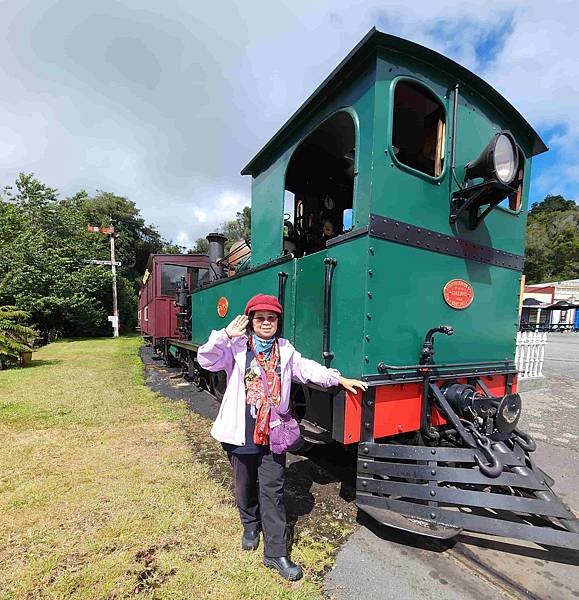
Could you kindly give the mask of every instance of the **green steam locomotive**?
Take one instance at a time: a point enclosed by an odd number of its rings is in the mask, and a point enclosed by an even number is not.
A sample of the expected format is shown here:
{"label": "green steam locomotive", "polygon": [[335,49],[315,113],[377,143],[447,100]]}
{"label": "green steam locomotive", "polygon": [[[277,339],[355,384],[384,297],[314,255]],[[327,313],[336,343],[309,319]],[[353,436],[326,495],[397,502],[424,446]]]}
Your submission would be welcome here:
{"label": "green steam locomotive", "polygon": [[370,31],[241,172],[252,180],[251,253],[240,265],[241,247],[224,257],[222,235],[209,234],[210,281],[191,291],[183,283],[177,291],[182,335],[165,341],[170,357],[183,363],[192,378],[206,381],[219,398],[225,383],[223,374],[207,374],[196,365],[195,352],[213,330],[224,327],[256,292],[276,294],[284,307],[284,334],[303,354],[370,383],[368,391],[357,395],[295,384],[292,403],[308,440],[313,443],[339,442],[357,449],[357,506],[382,523],[426,535],[449,539],[463,529],[579,549],[579,521],[551,490],[553,482],[533,461],[534,440],[517,427],[522,408],[514,360],[532,157],[548,150],[536,132],[506,99],[471,71],[430,49],[375,30]]}

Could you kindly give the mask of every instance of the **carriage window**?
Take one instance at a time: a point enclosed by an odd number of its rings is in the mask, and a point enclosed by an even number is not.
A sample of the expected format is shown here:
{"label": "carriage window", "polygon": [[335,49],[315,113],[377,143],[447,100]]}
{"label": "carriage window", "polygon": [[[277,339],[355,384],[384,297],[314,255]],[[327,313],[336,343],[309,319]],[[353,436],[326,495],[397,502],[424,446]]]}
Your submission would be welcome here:
{"label": "carriage window", "polygon": [[181,280],[181,277],[186,277],[187,271],[187,267],[183,266],[165,264],[161,266],[161,296],[174,296],[177,282]]}
{"label": "carriage window", "polygon": [[443,171],[445,128],[445,115],[443,106],[434,95],[421,85],[406,81],[401,81],[396,86],[394,96],[392,142],[394,154],[399,162],[433,177],[439,177]]}

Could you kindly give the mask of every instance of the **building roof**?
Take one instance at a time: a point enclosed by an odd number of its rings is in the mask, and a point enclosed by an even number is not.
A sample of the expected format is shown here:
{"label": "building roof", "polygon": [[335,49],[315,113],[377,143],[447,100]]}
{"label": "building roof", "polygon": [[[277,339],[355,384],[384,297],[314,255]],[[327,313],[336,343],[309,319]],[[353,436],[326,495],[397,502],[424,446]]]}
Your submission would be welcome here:
{"label": "building roof", "polygon": [[566,300],[560,300],[546,307],[545,306],[546,310],[567,310],[579,308],[579,304],[574,303]]}
{"label": "building roof", "polygon": [[565,280],[545,283],[533,284],[530,286],[525,286],[528,287],[538,288],[547,287],[551,287],[561,285],[579,285],[579,279],[571,279],[569,280]]}
{"label": "building roof", "polygon": [[415,58],[453,75],[462,82],[473,88],[509,120],[517,124],[525,133],[528,139],[532,156],[545,152],[548,148],[538,134],[518,111],[500,94],[480,77],[453,60],[437,52],[405,39],[381,32],[374,27],[364,37],[266,144],[242,170],[241,175],[252,174],[258,169],[266,155],[288,134],[289,134],[305,114],[314,110],[321,104],[346,80],[357,70],[368,57],[375,55],[380,48]]}

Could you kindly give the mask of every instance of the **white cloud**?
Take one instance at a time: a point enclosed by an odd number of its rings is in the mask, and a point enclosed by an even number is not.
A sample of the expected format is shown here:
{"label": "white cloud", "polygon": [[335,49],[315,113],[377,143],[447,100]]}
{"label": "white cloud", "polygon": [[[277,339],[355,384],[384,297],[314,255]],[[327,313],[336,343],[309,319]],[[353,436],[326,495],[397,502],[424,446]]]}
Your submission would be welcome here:
{"label": "white cloud", "polygon": [[0,7],[2,69],[0,73],[0,158],[1,186],[12,182],[19,171],[30,171],[66,194],[82,188],[110,190],[134,199],[147,220],[155,224],[166,238],[196,240],[229,219],[250,200],[250,179],[238,176],[240,168],[249,160],[373,25],[387,32],[406,37],[444,53],[479,73],[510,99],[534,126],[545,130],[557,161],[557,173],[542,172],[540,158],[535,169],[537,189],[576,196],[579,188],[579,28],[579,3],[557,0],[546,2],[522,0],[418,0],[410,4],[405,0],[299,0],[271,3],[228,1],[196,4],[184,1],[162,5],[152,0],[102,0],[97,5],[68,0],[47,0],[41,3],[2,3]]}

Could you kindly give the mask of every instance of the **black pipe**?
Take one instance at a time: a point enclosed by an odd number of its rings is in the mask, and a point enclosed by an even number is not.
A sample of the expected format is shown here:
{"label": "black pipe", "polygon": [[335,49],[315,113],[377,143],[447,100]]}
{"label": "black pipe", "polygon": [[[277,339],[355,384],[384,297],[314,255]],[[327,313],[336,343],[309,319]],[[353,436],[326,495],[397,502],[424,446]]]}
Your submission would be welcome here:
{"label": "black pipe", "polygon": [[[282,308],[282,314],[285,306],[285,293],[286,283],[288,276],[287,272],[280,271],[278,274],[278,300]],[[284,332],[280,331],[279,333],[280,335]]]}
{"label": "black pipe", "polygon": [[423,369],[422,389],[421,398],[421,406],[420,429],[423,436],[432,441],[438,441],[440,437],[439,433],[431,427],[431,416],[430,393],[430,378],[428,369]]}
{"label": "black pipe", "polygon": [[439,326],[429,330],[426,335],[421,352],[420,363],[422,365],[429,365],[434,363],[434,333],[444,333],[447,335],[453,335],[453,328],[450,326]]}
{"label": "black pipe", "polygon": [[329,345],[330,325],[331,284],[332,285],[333,270],[337,263],[335,259],[328,257],[324,258],[325,270],[324,300],[323,315],[323,340],[322,355],[326,363],[327,367],[334,357],[334,353],[330,351]]}
{"label": "black pipe", "polygon": [[[432,364],[432,368],[436,369],[445,368],[468,367],[471,366],[479,366],[483,367],[496,365],[515,366],[512,360],[502,360],[500,361],[478,362],[456,363],[438,363]],[[406,365],[388,365],[380,361],[377,366],[377,370],[381,373],[391,370],[397,371],[402,370],[419,370],[424,368],[424,364]]]}

